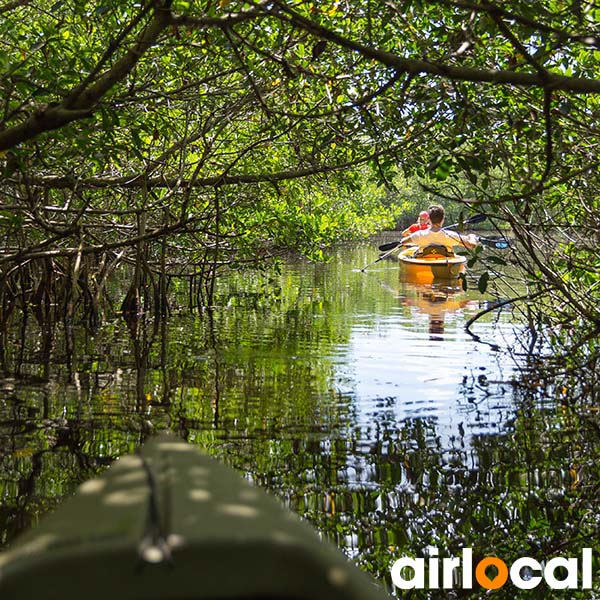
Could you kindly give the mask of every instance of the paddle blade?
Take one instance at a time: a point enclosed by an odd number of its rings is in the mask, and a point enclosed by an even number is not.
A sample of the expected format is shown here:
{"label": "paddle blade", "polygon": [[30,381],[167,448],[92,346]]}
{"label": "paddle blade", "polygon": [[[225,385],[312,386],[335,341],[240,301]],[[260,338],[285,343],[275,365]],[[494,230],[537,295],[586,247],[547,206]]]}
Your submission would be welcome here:
{"label": "paddle blade", "polygon": [[401,242],[397,241],[396,242],[392,242],[380,245],[378,248],[380,251],[385,252],[393,249],[399,246]]}
{"label": "paddle blade", "polygon": [[476,224],[486,220],[488,215],[481,213],[472,216],[468,218],[463,221],[463,224],[466,225]]}
{"label": "paddle blade", "polygon": [[496,238],[484,237],[478,237],[479,242],[484,245],[492,247],[498,249],[506,249],[510,247],[510,240],[506,238],[502,238],[500,237]]}

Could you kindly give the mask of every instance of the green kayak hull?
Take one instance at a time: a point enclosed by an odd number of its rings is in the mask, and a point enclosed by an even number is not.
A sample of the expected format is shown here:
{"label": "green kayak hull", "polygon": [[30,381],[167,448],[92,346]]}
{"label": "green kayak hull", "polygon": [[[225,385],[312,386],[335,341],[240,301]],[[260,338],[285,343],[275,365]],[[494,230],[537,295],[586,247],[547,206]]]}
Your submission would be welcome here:
{"label": "green kayak hull", "polygon": [[122,457],[98,478],[82,483],[77,493],[0,555],[0,599],[88,600],[153,599],[268,599],[389,600],[390,596],[371,578],[356,567],[333,545],[320,539],[315,530],[262,490],[252,485],[237,473],[174,436],[164,435],[146,442],[139,454]]}

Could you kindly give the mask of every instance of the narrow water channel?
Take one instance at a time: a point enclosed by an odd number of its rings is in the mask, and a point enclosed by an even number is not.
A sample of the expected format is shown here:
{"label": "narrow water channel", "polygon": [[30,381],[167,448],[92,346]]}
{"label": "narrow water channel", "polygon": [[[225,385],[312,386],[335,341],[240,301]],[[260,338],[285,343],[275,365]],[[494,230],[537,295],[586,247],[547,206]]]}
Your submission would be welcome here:
{"label": "narrow water channel", "polygon": [[3,546],[116,456],[132,451],[153,431],[169,428],[223,460],[275,494],[337,544],[365,570],[388,582],[391,562],[403,553],[417,554],[429,545],[449,552],[482,539],[506,538],[510,531],[539,514],[548,519],[561,517],[530,498],[543,498],[551,487],[559,497],[572,484],[571,466],[582,448],[544,433],[555,407],[524,400],[513,384],[515,362],[511,351],[519,342],[520,328],[508,311],[491,312],[472,327],[480,342],[465,332],[464,322],[491,301],[492,297],[446,285],[415,285],[402,280],[397,261],[382,261],[363,272],[359,269],[378,257],[374,243],[337,248],[326,265],[291,259],[277,272],[231,276],[218,282],[217,306],[211,315],[174,314],[167,322],[130,329],[118,318],[93,335],[82,329],[67,343],[59,325],[51,331],[41,331],[33,318],[15,321],[2,356],[6,376],[0,380],[0,542]]}

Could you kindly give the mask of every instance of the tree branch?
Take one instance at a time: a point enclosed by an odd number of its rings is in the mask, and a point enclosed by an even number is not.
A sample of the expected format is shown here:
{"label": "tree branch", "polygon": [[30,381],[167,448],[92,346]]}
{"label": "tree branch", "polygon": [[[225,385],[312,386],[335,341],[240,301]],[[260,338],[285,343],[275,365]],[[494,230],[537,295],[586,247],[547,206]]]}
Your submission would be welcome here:
{"label": "tree branch", "polygon": [[217,185],[230,185],[268,183],[272,183],[320,175],[325,173],[342,171],[359,165],[379,156],[398,150],[402,146],[398,146],[373,152],[354,160],[332,165],[325,164],[299,169],[288,170],[271,173],[259,173],[232,175],[222,174],[209,177],[184,179],[176,177],[165,177],[161,176],[146,178],[142,175],[134,175],[110,178],[92,177],[85,179],[78,179],[67,176],[21,176],[17,179],[4,180],[11,185],[23,184],[51,189],[70,189],[75,187],[79,190],[87,188],[92,189],[112,188],[139,189],[145,186],[152,188],[178,188],[183,189],[191,187],[195,188],[210,187]]}
{"label": "tree branch", "polygon": [[341,35],[301,15],[279,0],[274,0],[272,12],[281,20],[349,50],[359,53],[363,56],[397,71],[413,75],[426,74],[452,80],[510,85],[525,87],[554,89],[586,94],[600,94],[600,80],[564,76],[549,72],[544,77],[538,73],[529,73],[492,69],[479,69],[422,60],[402,58],[394,53],[370,47]]}
{"label": "tree branch", "polygon": [[170,10],[161,7],[156,9],[153,18],[139,37],[135,45],[102,76],[85,90],[77,90],[77,95],[69,97],[61,103],[37,112],[18,125],[0,132],[0,151],[7,150],[33,138],[42,133],[60,128],[74,121],[91,116],[100,99],[118,82],[125,78],[148,49],[155,44],[162,31],[171,23]]}
{"label": "tree branch", "polygon": [[0,6],[0,14],[13,10],[16,8],[30,4],[32,0],[15,0]]}

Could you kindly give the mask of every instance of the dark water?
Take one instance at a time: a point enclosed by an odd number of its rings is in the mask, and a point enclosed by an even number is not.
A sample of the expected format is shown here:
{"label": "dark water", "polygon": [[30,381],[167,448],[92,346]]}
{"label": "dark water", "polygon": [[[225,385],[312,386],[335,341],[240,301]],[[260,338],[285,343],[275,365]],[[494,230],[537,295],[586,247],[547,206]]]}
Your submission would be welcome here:
{"label": "dark water", "polygon": [[554,403],[534,402],[516,387],[515,350],[523,341],[523,333],[510,312],[491,312],[472,327],[480,342],[465,333],[464,322],[492,300],[490,296],[441,285],[416,285],[402,281],[395,261],[381,261],[365,272],[357,270],[377,257],[375,244],[336,249],[332,262],[323,265],[291,260],[277,273],[236,275],[218,282],[217,309],[210,315],[174,314],[166,323],[139,325],[134,332],[117,318],[93,336],[82,329],[67,343],[60,324],[44,333],[33,319],[15,320],[2,355],[7,376],[0,380],[0,543],[4,546],[86,478],[120,454],[134,450],[150,432],[168,427],[228,463],[274,493],[336,543],[364,569],[387,581],[391,562],[404,553],[417,554],[430,545],[451,553],[463,546],[483,545],[482,552],[538,519],[545,519],[549,529],[564,527],[560,506],[575,484],[577,457],[596,441],[569,441],[573,425],[556,413]]}

